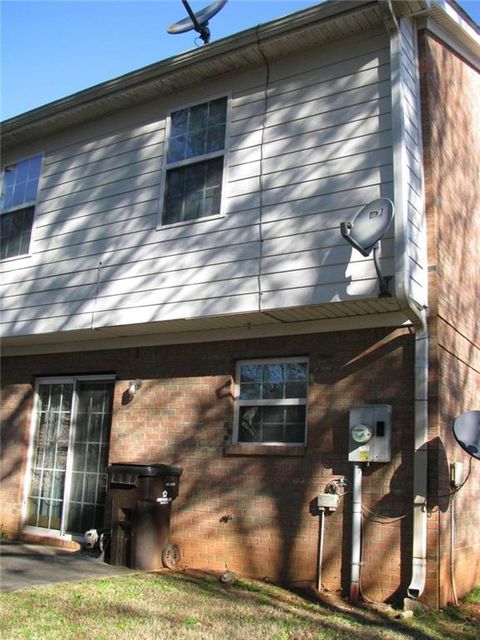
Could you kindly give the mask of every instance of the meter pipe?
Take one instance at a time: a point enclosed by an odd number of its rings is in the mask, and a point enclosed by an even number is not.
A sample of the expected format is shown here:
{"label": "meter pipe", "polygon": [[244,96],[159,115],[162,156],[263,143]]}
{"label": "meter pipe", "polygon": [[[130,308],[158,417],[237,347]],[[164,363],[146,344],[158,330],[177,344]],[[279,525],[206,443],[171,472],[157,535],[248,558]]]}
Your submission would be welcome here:
{"label": "meter pipe", "polygon": [[454,491],[452,495],[450,507],[451,511],[450,516],[450,575],[452,591],[453,602],[455,606],[458,606],[458,600],[455,577],[455,550],[456,536],[455,513],[455,503],[456,492]]}
{"label": "meter pipe", "polygon": [[390,37],[391,103],[395,214],[395,295],[403,311],[412,322],[415,329],[415,384],[413,467],[413,539],[411,581],[407,589],[407,595],[414,598],[419,598],[425,589],[426,579],[427,524],[427,471],[428,415],[428,333],[425,310],[417,306],[410,296],[408,263],[408,197],[406,135],[406,128],[402,87],[402,37],[397,19],[390,0],[378,0],[384,23]]}
{"label": "meter pipe", "polygon": [[322,576],[323,554],[324,541],[325,519],[325,509],[320,507],[320,535],[319,540],[318,563],[318,573],[317,590],[320,591],[322,590]]}
{"label": "meter pipe", "polygon": [[359,598],[360,588],[361,544],[361,530],[362,510],[361,506],[362,500],[362,467],[356,462],[353,467],[352,498],[352,534],[351,559],[350,602],[357,603]]}

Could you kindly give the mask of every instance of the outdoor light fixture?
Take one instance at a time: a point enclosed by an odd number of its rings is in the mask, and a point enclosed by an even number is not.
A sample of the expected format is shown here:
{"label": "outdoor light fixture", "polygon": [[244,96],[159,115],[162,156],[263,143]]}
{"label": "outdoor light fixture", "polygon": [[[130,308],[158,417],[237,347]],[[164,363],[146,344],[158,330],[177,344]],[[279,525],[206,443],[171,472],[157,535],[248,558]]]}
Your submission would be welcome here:
{"label": "outdoor light fixture", "polygon": [[133,398],[134,397],[137,390],[141,388],[142,384],[142,380],[138,379],[134,379],[136,380],[131,380],[129,383],[128,391],[129,395]]}

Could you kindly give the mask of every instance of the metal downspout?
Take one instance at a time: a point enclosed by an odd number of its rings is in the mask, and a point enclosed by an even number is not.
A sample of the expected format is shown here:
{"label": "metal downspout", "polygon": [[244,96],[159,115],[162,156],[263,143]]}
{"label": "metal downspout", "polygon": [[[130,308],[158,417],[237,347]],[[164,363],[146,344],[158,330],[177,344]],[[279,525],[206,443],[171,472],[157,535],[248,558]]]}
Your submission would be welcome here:
{"label": "metal downspout", "polygon": [[354,604],[358,603],[360,592],[360,578],[361,556],[362,515],[362,466],[356,462],[353,467],[352,498],[352,534],[351,557],[350,601]]}
{"label": "metal downspout", "polygon": [[427,531],[427,478],[428,452],[427,448],[428,438],[428,331],[426,327],[416,328],[415,339],[415,419],[413,485],[413,541],[411,582],[407,589],[407,596],[415,598],[420,597],[424,590],[426,579]]}
{"label": "metal downspout", "polygon": [[427,525],[427,461],[428,425],[428,332],[425,311],[415,306],[409,295],[409,275],[407,270],[408,246],[406,176],[406,167],[405,126],[401,80],[402,76],[401,37],[399,26],[390,0],[378,0],[385,25],[390,35],[391,99],[395,216],[395,294],[403,311],[412,322],[415,328],[415,390],[413,494],[413,541],[411,582],[407,589],[408,596],[416,598],[420,597],[425,588],[426,578]]}

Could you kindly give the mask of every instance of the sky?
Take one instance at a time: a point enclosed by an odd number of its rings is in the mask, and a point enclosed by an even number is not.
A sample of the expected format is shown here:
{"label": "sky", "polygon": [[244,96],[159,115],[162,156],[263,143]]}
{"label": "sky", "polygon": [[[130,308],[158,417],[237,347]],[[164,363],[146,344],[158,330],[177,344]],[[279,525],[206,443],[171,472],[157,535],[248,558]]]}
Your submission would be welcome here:
{"label": "sky", "polygon": [[[0,0],[1,43],[0,56],[1,86],[0,119],[4,120],[84,89],[196,47],[194,33],[167,35],[167,26],[187,16],[181,0]],[[227,4],[210,22],[212,41],[319,3],[319,0],[230,0]],[[476,22],[480,24],[480,0],[471,0],[459,2]],[[191,1],[191,5],[196,12],[209,4],[212,0]]]}

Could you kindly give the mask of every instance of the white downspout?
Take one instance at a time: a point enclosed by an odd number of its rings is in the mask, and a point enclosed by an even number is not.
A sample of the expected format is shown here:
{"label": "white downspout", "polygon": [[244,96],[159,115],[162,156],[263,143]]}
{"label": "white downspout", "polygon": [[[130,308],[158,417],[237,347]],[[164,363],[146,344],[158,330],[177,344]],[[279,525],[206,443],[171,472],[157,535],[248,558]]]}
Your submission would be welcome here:
{"label": "white downspout", "polygon": [[418,598],[424,591],[426,580],[427,521],[427,461],[428,425],[428,331],[425,312],[416,307],[409,295],[409,275],[407,270],[408,254],[408,219],[406,185],[406,166],[405,119],[403,105],[402,85],[401,32],[390,0],[378,0],[385,25],[390,35],[391,97],[395,218],[395,295],[402,309],[413,323],[415,330],[415,390],[413,497],[413,530],[412,575],[410,584],[407,589],[408,596]]}
{"label": "white downspout", "polygon": [[425,328],[417,328],[415,336],[415,424],[414,447],[413,492],[413,536],[412,575],[410,584],[407,589],[407,596],[415,598],[420,597],[424,590],[426,579],[427,529],[427,476],[428,454],[427,448],[428,436],[428,331],[425,325]]}
{"label": "white downspout", "polygon": [[362,466],[356,462],[353,466],[352,499],[352,534],[351,557],[350,603],[357,604],[360,593],[360,577],[361,555],[361,540],[362,518]]}

